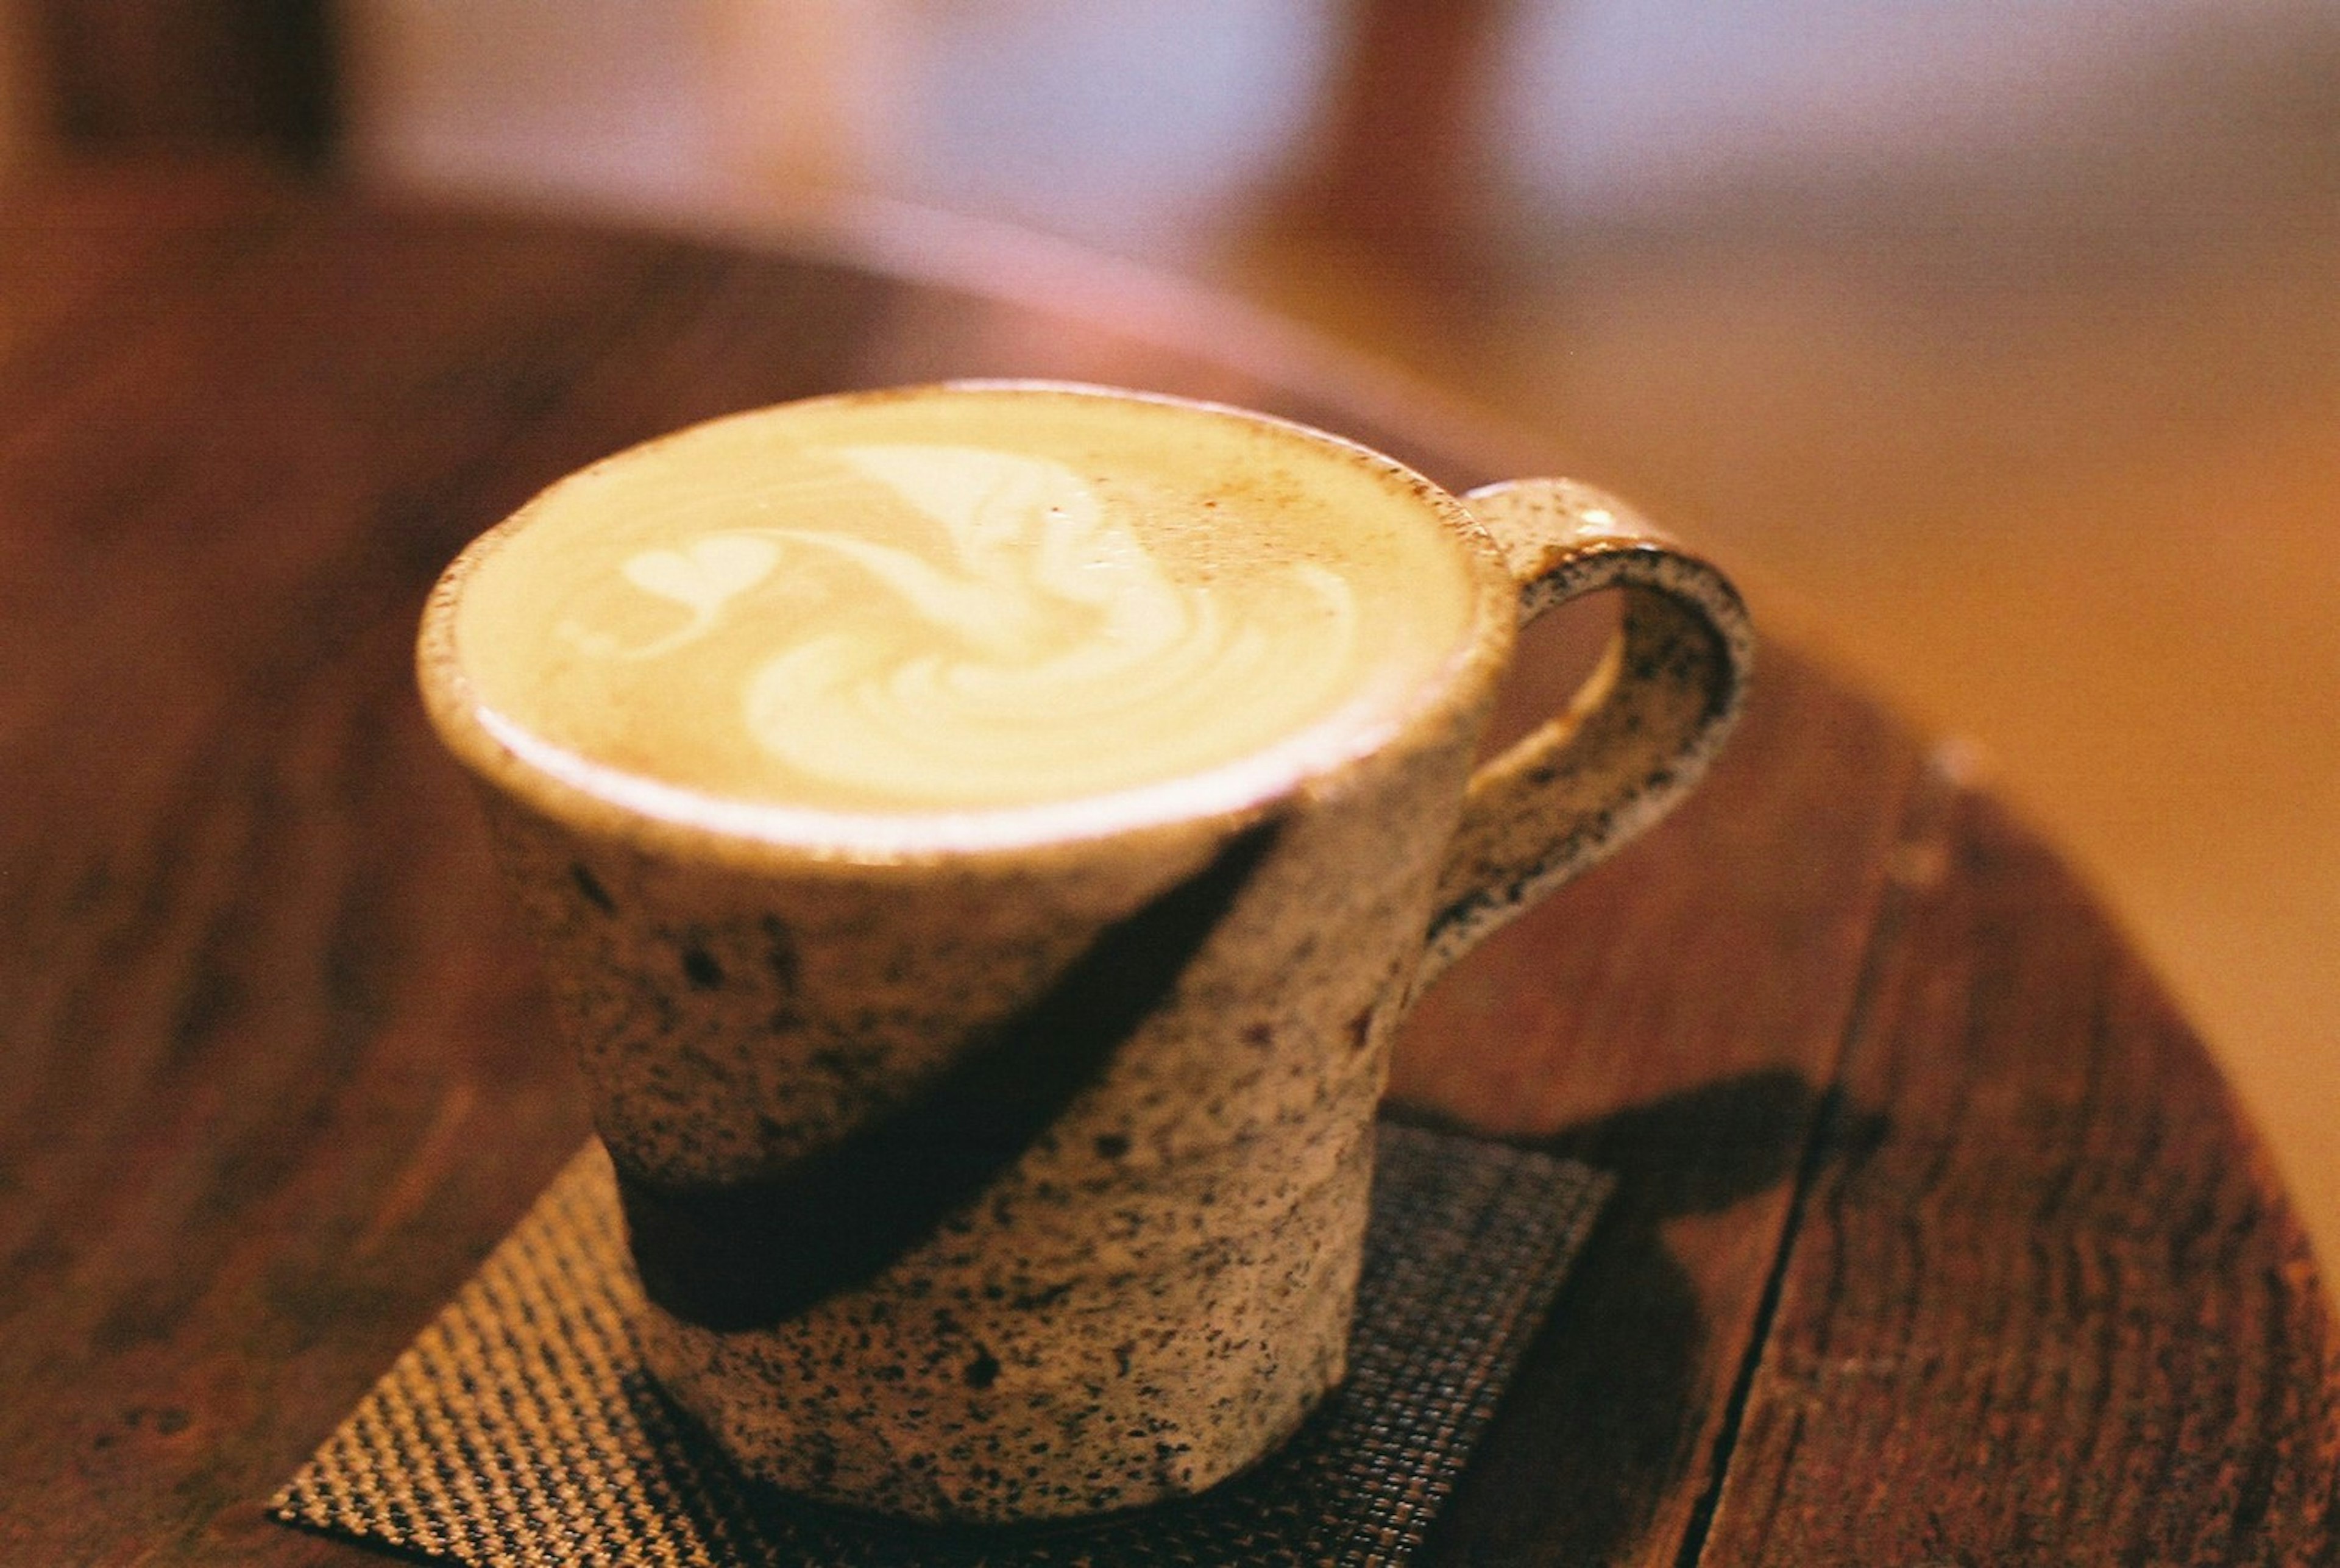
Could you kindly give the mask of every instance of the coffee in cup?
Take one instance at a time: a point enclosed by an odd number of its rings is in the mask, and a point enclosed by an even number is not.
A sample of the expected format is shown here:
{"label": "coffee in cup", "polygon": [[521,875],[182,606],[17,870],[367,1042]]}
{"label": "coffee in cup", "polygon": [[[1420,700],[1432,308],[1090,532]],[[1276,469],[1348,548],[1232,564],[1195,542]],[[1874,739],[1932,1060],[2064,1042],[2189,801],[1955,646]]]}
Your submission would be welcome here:
{"label": "coffee in cup", "polygon": [[[433,722],[481,784],[500,853],[538,936],[626,1207],[646,1360],[668,1390],[749,1469],[788,1488],[878,1512],[986,1522],[1096,1513],[1195,1492],[1250,1464],[1290,1433],[1341,1375],[1369,1195],[1373,1122],[1393,1032],[1419,986],[1482,934],[1646,824],[1691,785],[1733,719],[1749,655],[1744,613],[1720,577],[1583,487],[1536,481],[1453,498],[1390,459],[1316,431],[1208,404],[1043,383],[966,383],[814,400],[713,422],[624,452],[559,482],[464,552],[431,597],[419,660]],[[1627,590],[1620,649],[1573,711],[1474,771],[1472,757],[1522,615],[1601,585]]]}
{"label": "coffee in cup", "polygon": [[681,817],[746,809],[803,835],[946,831],[976,813],[1025,817],[1035,835],[1060,835],[1048,813],[1114,798],[1133,817],[1302,762],[1361,748],[1470,643],[1475,580],[1444,532],[1423,529],[1411,481],[1273,425],[1200,418],[1165,442],[1163,404],[1074,396],[1037,399],[967,392],[812,402],[777,414],[716,421],[588,469],[550,490],[466,581],[454,628],[469,681],[511,745],[587,788]]}

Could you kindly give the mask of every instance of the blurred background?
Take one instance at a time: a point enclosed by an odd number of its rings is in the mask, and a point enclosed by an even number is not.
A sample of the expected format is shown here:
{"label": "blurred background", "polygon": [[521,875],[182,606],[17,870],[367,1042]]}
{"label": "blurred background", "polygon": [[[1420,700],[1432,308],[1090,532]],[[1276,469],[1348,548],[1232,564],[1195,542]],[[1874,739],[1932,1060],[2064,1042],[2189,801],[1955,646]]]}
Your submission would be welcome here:
{"label": "blurred background", "polygon": [[1970,740],[1987,777],[2088,874],[2193,1016],[2276,1150],[2326,1259],[2340,1255],[2340,0],[0,0],[0,155],[14,163],[228,141],[328,176],[439,196],[709,227],[814,218],[876,197],[1019,226],[1253,299],[1451,394],[1551,464],[1623,491],[1737,571],[1769,628],[1833,657],[1929,730]]}

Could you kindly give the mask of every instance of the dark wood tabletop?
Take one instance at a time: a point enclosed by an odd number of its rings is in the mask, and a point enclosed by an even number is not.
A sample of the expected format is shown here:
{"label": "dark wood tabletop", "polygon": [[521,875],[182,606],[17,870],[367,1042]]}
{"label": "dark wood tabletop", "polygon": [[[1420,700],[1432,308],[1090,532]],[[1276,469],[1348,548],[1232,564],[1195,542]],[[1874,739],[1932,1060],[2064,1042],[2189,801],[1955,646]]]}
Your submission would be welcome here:
{"label": "dark wood tabletop", "polygon": [[[1459,486],[1535,462],[1465,418],[1237,310],[1032,246],[890,214],[858,234],[727,242],[418,208],[227,174],[141,172],[55,175],[7,193],[0,231],[0,1563],[379,1561],[268,1522],[261,1505],[478,1263],[587,1135],[580,1098],[462,779],[428,738],[411,684],[411,642],[424,589],[458,547],[553,477],[623,444],[703,416],[818,392],[962,374],[1068,376],[1248,402],[1362,437]],[[1417,1112],[1573,1154],[1620,1174],[1621,1188],[1430,1544],[1434,1563],[2305,1563],[2336,1554],[2340,1393],[2327,1302],[2276,1180],[2196,1038],[2059,858],[1926,741],[1791,647],[1768,644],[1741,732],[1691,805],[1455,969],[1426,998],[1401,1047],[1392,1094]],[[1523,711],[1565,688],[1562,649],[1517,682]]]}

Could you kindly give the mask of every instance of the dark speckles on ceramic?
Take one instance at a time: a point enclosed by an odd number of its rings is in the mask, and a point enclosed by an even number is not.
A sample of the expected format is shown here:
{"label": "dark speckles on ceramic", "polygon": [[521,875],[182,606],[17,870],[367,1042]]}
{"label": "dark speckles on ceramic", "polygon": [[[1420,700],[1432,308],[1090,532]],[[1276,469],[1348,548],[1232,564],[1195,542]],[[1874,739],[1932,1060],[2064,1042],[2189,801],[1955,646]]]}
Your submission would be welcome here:
{"label": "dark speckles on ceramic", "polygon": [[[1420,983],[1530,899],[1647,825],[1693,780],[1734,717],[1748,656],[1744,618],[1727,583],[1581,487],[1532,482],[1473,495],[1469,513],[1425,484],[1423,506],[1479,551],[1480,607],[1473,647],[1373,750],[1240,808],[1062,839],[865,860],[659,819],[549,783],[488,734],[471,710],[445,629],[452,589],[435,594],[420,655],[425,700],[450,747],[481,778],[499,852],[546,955],[557,1005],[623,1180],[648,1295],[645,1350],[655,1374],[749,1468],[782,1486],[882,1513],[992,1522],[1124,1508],[1198,1490],[1251,1464],[1292,1430],[1341,1376],[1369,1196],[1372,1128],[1393,1033]],[[1630,593],[1621,652],[1581,710],[1472,775],[1470,763],[1519,610],[1615,584]],[[902,1201],[900,1170],[853,1164],[877,1146],[923,1170],[919,1142],[869,1140],[872,1126],[949,1135],[954,1095],[990,1119],[1037,1113],[1031,1131],[948,1169],[974,1184],[930,1216]],[[735,1294],[709,1311],[688,1275],[739,1262],[735,1235],[782,1236],[844,1283],[767,1321]],[[1020,1100],[1016,1075],[969,1069],[1058,1018],[1107,1035],[1050,1066],[1046,1101]],[[785,1190],[824,1192],[845,1226],[740,1226],[736,1204]],[[864,1210],[916,1218],[898,1248],[849,1268],[816,1250],[848,1243]],[[1160,916],[1177,945],[1162,974],[1098,956]],[[1145,993],[1124,1019],[1112,998],[1125,968]]]}
{"label": "dark speckles on ceramic", "polygon": [[[996,1519],[1116,1508],[1197,1489],[1244,1466],[1292,1429],[1341,1375],[1371,1170],[1370,1132],[1393,1023],[1462,796],[1476,705],[1420,726],[1412,738],[1276,806],[1274,842],[1166,998],[1006,1173],[876,1277],[768,1327],[716,1330],[653,1305],[645,1337],[652,1371],[745,1464],[780,1484],[892,1513]],[[548,948],[563,1022],[579,1044],[603,1136],[634,1167],[675,1184],[739,1181],[815,1153],[930,1082],[959,1045],[1043,990],[1106,925],[1195,872],[1214,846],[1188,832],[1102,846],[1074,872],[1041,878],[1021,865],[835,874],[792,882],[670,868],[620,844],[595,844],[491,794],[498,843]]]}

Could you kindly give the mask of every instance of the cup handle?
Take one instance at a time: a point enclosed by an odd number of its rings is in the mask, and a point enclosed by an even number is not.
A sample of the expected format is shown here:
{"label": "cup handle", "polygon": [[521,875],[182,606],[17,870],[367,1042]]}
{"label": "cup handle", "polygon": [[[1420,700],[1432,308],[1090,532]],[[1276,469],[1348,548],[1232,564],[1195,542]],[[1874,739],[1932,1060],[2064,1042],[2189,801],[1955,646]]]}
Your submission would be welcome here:
{"label": "cup handle", "polygon": [[1674,543],[1611,495],[1570,480],[1523,480],[1486,486],[1462,498],[1492,536],[1517,585],[1522,627],[1560,604],[1608,587],[1623,590],[1622,622],[1605,656],[1566,709],[1475,770],[1442,875],[1416,987],[1572,877],[1589,868],[1655,823],[1697,782],[1738,717],[1751,662],[1753,634],[1740,594],[1713,566]]}

